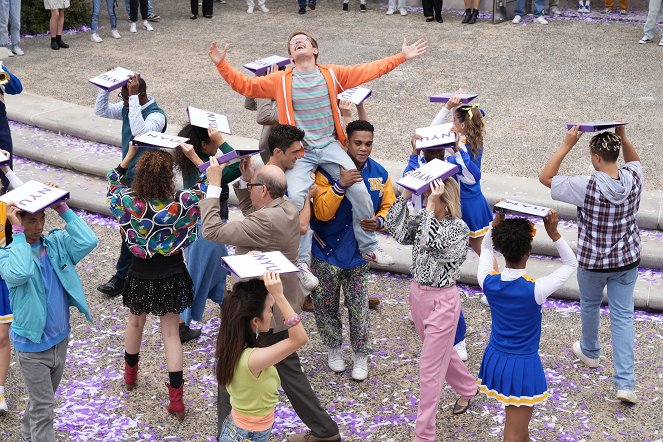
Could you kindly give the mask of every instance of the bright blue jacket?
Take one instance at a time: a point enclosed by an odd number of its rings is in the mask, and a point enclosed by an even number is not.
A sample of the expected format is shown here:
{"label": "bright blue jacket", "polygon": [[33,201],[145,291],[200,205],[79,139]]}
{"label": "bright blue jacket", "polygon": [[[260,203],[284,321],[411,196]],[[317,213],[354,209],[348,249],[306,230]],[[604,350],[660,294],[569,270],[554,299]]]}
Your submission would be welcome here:
{"label": "bright blue jacket", "polygon": [[[32,253],[31,246],[26,240],[25,233],[13,234],[13,241],[9,246],[0,249],[0,275],[5,281],[9,289],[10,304],[14,317],[11,327],[13,332],[36,343],[40,342],[45,327],[47,307],[46,302],[47,296],[40,270],[39,261]],[[55,229],[41,238],[51,264],[67,295],[69,306],[75,306],[91,323],[91,319],[82,284],[74,266],[97,246],[99,240],[88,225],[71,210],[67,210],[62,216],[66,223],[66,230]]]}
{"label": "bright blue jacket", "polygon": [[0,96],[4,93],[14,95],[21,93],[23,89],[22,84],[20,80],[17,76],[13,74],[3,65],[2,70],[10,75],[10,79],[8,83],[1,87],[0,88]]}

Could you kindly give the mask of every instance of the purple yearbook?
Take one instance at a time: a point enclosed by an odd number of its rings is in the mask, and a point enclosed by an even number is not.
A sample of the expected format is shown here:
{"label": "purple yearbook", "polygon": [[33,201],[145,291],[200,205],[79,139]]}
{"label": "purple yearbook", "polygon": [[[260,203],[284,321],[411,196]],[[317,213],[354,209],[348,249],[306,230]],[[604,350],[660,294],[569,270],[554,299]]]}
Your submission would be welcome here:
{"label": "purple yearbook", "polygon": [[469,103],[479,96],[476,94],[470,94],[462,93],[464,94],[450,93],[441,93],[443,94],[438,94],[430,96],[429,99],[430,102],[446,103],[455,96],[460,96],[461,100],[460,100],[463,105]]}
{"label": "purple yearbook", "polygon": [[625,125],[627,124],[627,122],[613,121],[591,121],[593,122],[571,123],[567,123],[566,126],[567,130],[568,130],[575,126],[579,126],[579,131],[584,132],[597,132]]}
{"label": "purple yearbook", "polygon": [[459,170],[457,166],[451,163],[438,159],[434,159],[427,163],[420,168],[413,171],[404,177],[397,181],[397,184],[409,190],[416,195],[420,195],[429,189],[430,183],[438,179],[445,179],[456,174]]}

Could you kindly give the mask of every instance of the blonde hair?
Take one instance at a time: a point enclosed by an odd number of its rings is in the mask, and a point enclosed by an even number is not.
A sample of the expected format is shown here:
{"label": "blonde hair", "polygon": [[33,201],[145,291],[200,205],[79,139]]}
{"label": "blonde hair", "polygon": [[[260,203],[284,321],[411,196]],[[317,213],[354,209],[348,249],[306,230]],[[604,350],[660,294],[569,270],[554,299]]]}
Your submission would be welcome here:
{"label": "blonde hair", "polygon": [[462,214],[460,202],[460,187],[457,181],[452,177],[451,177],[444,180],[444,193],[440,194],[440,199],[447,207],[447,213],[454,218],[461,218]]}

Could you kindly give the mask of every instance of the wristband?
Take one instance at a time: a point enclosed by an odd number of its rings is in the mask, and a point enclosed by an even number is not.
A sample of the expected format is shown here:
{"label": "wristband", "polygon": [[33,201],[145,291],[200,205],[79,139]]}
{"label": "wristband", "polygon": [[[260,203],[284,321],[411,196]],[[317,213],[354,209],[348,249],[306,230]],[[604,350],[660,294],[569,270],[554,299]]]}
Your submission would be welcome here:
{"label": "wristband", "polygon": [[13,234],[17,234],[24,233],[24,226],[20,225],[12,225],[12,232]]}
{"label": "wristband", "polygon": [[336,181],[332,187],[333,191],[338,195],[342,195],[345,193],[346,189],[346,187],[339,183],[341,182],[337,181]]}
{"label": "wristband", "polygon": [[301,322],[301,317],[297,314],[295,313],[289,318],[283,320],[284,325],[285,325],[289,328],[291,328],[297,325]]}

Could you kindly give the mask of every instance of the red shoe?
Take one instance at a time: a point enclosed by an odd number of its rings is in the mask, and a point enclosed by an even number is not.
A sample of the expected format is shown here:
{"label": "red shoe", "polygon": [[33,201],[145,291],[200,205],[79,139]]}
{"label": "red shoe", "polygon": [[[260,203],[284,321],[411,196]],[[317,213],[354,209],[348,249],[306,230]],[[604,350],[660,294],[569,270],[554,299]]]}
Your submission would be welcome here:
{"label": "red shoe", "polygon": [[171,387],[166,381],[165,385],[167,386],[169,395],[169,405],[167,408],[168,413],[172,415],[174,414],[180,422],[184,420],[185,414],[185,406],[183,400],[183,384],[178,389]]}
{"label": "red shoe", "polygon": [[137,363],[134,367],[130,367],[125,361],[124,373],[124,377],[125,387],[127,391],[132,391],[135,386],[137,378],[137,375],[139,367]]}

